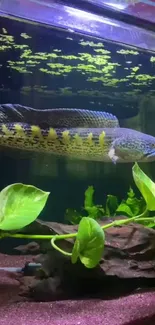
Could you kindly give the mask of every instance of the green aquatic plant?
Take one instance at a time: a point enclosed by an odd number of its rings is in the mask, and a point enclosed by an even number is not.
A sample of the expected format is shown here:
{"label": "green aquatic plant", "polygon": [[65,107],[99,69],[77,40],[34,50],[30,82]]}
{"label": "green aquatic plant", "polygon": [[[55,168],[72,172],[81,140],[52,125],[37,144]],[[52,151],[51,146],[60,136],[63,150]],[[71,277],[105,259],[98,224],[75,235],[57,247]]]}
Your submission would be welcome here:
{"label": "green aquatic plant", "polygon": [[139,168],[138,164],[136,164],[133,169],[133,177],[136,185],[144,198],[147,205],[147,210],[151,211],[155,211],[155,183]]}
{"label": "green aquatic plant", "polygon": [[88,216],[93,217],[91,218],[96,219],[99,217],[97,216],[103,215],[104,211],[104,208],[100,205],[95,205],[94,202],[93,198],[94,196],[94,190],[93,186],[89,186],[85,192],[84,206],[84,210],[87,212]]}
{"label": "green aquatic plant", "polygon": [[16,183],[8,186],[3,189],[0,193],[0,230],[8,231],[9,230],[17,230],[22,228],[26,226],[35,220],[38,216],[42,210],[46,203],[48,197],[50,193],[49,192],[45,192],[31,185],[25,185],[20,183]]}
{"label": "green aquatic plant", "polygon": [[81,40],[80,43],[80,45],[84,46],[97,47],[104,47],[103,43],[99,42],[100,43],[96,43],[92,41],[87,41]]}
{"label": "green aquatic plant", "polygon": [[141,67],[132,67],[130,68],[133,72],[137,72],[140,68]]}
{"label": "green aquatic plant", "polygon": [[[136,86],[143,89],[144,86],[150,86],[154,81],[154,76],[142,73],[141,72],[142,63],[135,67],[133,61],[126,61],[126,56],[130,58],[141,54],[134,48],[126,48],[116,49],[115,53],[111,52],[111,49],[101,42],[95,41],[89,41],[85,38],[79,39],[78,43],[79,47],[79,53],[74,53],[72,52],[65,54],[60,45],[60,48],[53,48],[49,47],[46,52],[41,51],[37,53],[31,41],[32,36],[25,33],[24,30],[17,39],[27,44],[18,44],[15,36],[10,33],[4,26],[0,31],[0,55],[4,55],[5,52],[12,57],[12,52],[14,57],[18,59],[12,64],[8,59],[7,68],[15,74],[26,74],[29,79],[29,74],[33,74],[35,69],[42,75],[43,73],[44,77],[51,78],[69,77],[76,72],[77,78],[81,77],[88,85],[92,89],[90,83],[98,83],[105,87],[112,87],[117,90],[120,86],[124,85],[132,88]],[[149,61],[154,63],[155,59],[154,56],[149,56]],[[66,36],[66,41],[75,41],[75,39]],[[115,57],[119,62],[114,62],[113,55],[114,53]],[[117,75],[122,75],[123,77],[118,79]],[[20,65],[23,60],[25,60],[21,67]],[[119,72],[123,69],[123,74]],[[78,89],[75,94],[78,95]],[[122,58],[125,62],[122,63]],[[119,60],[121,57],[121,62]]]}
{"label": "green aquatic plant", "polygon": [[84,217],[81,221],[78,228],[78,232],[76,238],[72,252],[71,259],[71,260],[73,264],[77,262],[78,258],[80,258],[81,262],[88,268],[92,268],[96,266],[101,259],[103,254],[104,249],[105,237],[104,231],[102,229],[96,221],[89,218]]}
{"label": "green aquatic plant", "polygon": [[151,56],[150,61],[151,62],[155,62],[155,56]]}
{"label": "green aquatic plant", "polygon": [[129,55],[129,54],[132,55],[139,55],[139,52],[138,51],[130,50],[120,49],[122,50],[118,50],[117,52],[118,54]]}
{"label": "green aquatic plant", "polygon": [[98,220],[105,216],[109,217],[113,217],[117,215],[124,215],[129,217],[133,217],[143,212],[145,208],[145,201],[143,197],[137,198],[132,188],[130,187],[128,192],[127,193],[127,198],[122,200],[119,204],[119,202],[117,197],[111,194],[107,195],[105,205],[99,205],[94,203],[94,194],[95,190],[93,186],[89,186],[86,190],[84,194],[85,197],[84,202],[84,206],[82,207],[80,211],[78,211],[75,209],[69,209],[71,208],[66,209],[65,215],[65,219],[68,221],[72,224],[78,224],[83,217],[85,216]]}
{"label": "green aquatic plant", "polygon": [[[34,221],[43,209],[50,193],[49,192],[45,192],[33,186],[19,183],[10,185],[3,189],[0,193],[0,207],[1,205],[0,222],[1,238],[7,237],[36,239],[41,240],[51,240],[51,245],[61,253],[67,256],[70,256],[72,263],[76,263],[78,259],[88,268],[94,268],[99,262],[104,253],[105,237],[105,230],[111,227],[125,225],[131,222],[142,223],[146,226],[149,227],[155,224],[155,217],[148,217],[147,214],[151,211],[155,211],[155,184],[140,168],[136,162],[132,169],[133,178],[145,201],[145,208],[142,213],[127,219],[115,220],[101,227],[96,220],[90,217],[83,217],[80,221],[78,228],[78,232],[76,233],[57,235],[30,235],[11,232],[15,230],[18,230]],[[63,240],[69,238],[75,240],[72,252],[65,251],[58,247],[55,243],[56,240]],[[88,210],[93,207],[93,197],[94,191],[92,187],[90,187],[85,194],[85,206]],[[130,189],[128,202],[132,208],[135,204],[135,199],[134,192]],[[112,197],[108,196],[107,207],[108,212],[111,206],[117,205],[117,201]]]}
{"label": "green aquatic plant", "polygon": [[20,36],[25,39],[27,39],[32,38],[32,37],[25,33],[21,33]]}
{"label": "green aquatic plant", "polygon": [[105,215],[109,217],[111,216],[115,216],[118,206],[119,206],[117,197],[113,195],[107,195],[106,201],[105,214]]}
{"label": "green aquatic plant", "polygon": [[65,215],[65,219],[71,223],[72,224],[78,224],[84,216],[86,216],[95,219],[99,219],[104,215],[105,211],[104,207],[102,205],[98,205],[94,204],[94,190],[93,186],[89,186],[86,190],[84,194],[84,205],[80,211],[78,211],[74,209],[66,209]]}
{"label": "green aquatic plant", "polygon": [[127,193],[127,199],[123,199],[116,209],[115,212],[115,214],[123,214],[129,217],[133,217],[137,215],[142,213],[144,211],[145,207],[145,201],[143,197],[137,198],[132,188],[130,187],[129,191]]}

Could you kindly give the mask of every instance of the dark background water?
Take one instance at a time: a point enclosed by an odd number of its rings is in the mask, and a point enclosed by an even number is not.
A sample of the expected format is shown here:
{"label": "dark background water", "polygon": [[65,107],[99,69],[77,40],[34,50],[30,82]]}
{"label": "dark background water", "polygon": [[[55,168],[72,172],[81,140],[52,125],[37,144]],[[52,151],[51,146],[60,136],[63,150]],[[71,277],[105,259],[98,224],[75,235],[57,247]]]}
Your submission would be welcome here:
{"label": "dark background water", "polygon": [[[153,55],[149,53],[126,47],[121,44],[116,44],[80,35],[73,34],[8,19],[0,18],[0,104],[9,103],[16,103],[38,108],[73,107],[107,111],[116,115],[119,119],[122,126],[128,126],[155,135],[154,124],[155,113],[154,108],[155,77],[155,64],[152,59]],[[107,194],[116,194],[120,200],[124,197],[130,185],[133,185],[131,168],[133,164],[122,164],[118,165],[90,162],[76,161],[61,159],[47,155],[26,154],[18,151],[1,150],[0,161],[0,189],[12,183],[19,182],[32,184],[51,193],[49,200],[41,216],[44,220],[59,221],[64,222],[64,213],[66,208],[79,208],[83,203],[84,192],[89,185],[93,185],[95,189],[95,199],[98,204],[104,202]],[[155,180],[154,163],[141,165]]]}

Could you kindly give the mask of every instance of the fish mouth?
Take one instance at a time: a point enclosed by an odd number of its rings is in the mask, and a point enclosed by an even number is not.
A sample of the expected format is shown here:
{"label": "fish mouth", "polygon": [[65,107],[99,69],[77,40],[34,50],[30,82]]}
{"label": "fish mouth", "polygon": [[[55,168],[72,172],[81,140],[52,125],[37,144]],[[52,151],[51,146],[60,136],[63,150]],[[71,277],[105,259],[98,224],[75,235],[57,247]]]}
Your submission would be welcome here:
{"label": "fish mouth", "polygon": [[143,156],[147,159],[145,160],[154,161],[155,161],[155,150],[151,151],[150,153],[148,153],[145,155]]}

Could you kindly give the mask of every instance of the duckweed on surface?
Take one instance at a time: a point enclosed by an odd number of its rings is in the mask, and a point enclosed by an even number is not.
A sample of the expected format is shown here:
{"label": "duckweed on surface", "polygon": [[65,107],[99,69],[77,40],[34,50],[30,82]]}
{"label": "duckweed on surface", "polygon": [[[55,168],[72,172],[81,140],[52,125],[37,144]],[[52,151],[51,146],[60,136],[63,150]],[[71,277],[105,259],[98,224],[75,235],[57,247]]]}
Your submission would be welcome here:
{"label": "duckweed on surface", "polygon": [[[122,94],[129,98],[132,90],[132,96],[141,96],[145,92],[146,97],[155,85],[155,76],[154,72],[155,66],[155,57],[148,53],[142,53],[138,50],[128,48],[96,39],[92,41],[90,38],[78,36],[70,37],[65,33],[60,36],[50,30],[50,38],[47,34],[47,29],[43,32],[44,28],[42,26],[42,32],[40,37],[40,27],[34,25],[28,28],[29,33],[25,33],[25,24],[17,21],[11,22],[10,26],[4,18],[0,33],[0,58],[2,63],[0,69],[4,75],[18,80],[20,74],[25,74],[26,86],[21,86],[20,91],[26,95],[33,89],[43,94],[53,96],[60,95],[72,96],[76,95],[91,96],[104,96],[112,89],[113,95]],[[143,57],[145,60],[145,67],[142,63]],[[5,91],[5,84],[0,90]],[[64,83],[65,79],[65,87],[61,87]],[[38,37],[34,39],[37,32]],[[35,83],[38,79],[38,84]],[[33,84],[34,86],[27,86]]]}

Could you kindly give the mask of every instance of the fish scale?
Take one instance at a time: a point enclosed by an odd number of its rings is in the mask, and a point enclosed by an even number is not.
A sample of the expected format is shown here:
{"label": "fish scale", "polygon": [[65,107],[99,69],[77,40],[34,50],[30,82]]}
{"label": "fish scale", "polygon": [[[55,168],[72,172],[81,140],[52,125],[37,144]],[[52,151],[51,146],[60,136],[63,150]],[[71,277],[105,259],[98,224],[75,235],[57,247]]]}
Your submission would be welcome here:
{"label": "fish scale", "polygon": [[43,128],[45,124],[46,127],[66,127],[70,128],[77,127],[119,127],[119,122],[115,115],[107,112],[72,108],[50,109],[34,109],[30,107],[24,106],[17,104],[4,104],[0,106],[0,123],[21,122],[38,125]]}
{"label": "fish scale", "polygon": [[[149,151],[151,140],[155,148],[155,138],[135,130],[122,128],[73,128],[69,129],[65,128],[54,128],[42,129],[38,126],[21,123],[0,124],[0,144],[12,148],[17,148],[32,151],[46,152],[47,153],[62,156],[80,159],[96,161],[102,161],[106,162],[111,161],[110,151],[115,150],[116,154],[119,152],[118,162],[129,162],[136,158],[141,161],[147,159],[144,154],[144,149],[147,149],[146,153]],[[147,145],[146,136],[149,137],[149,141]]]}

